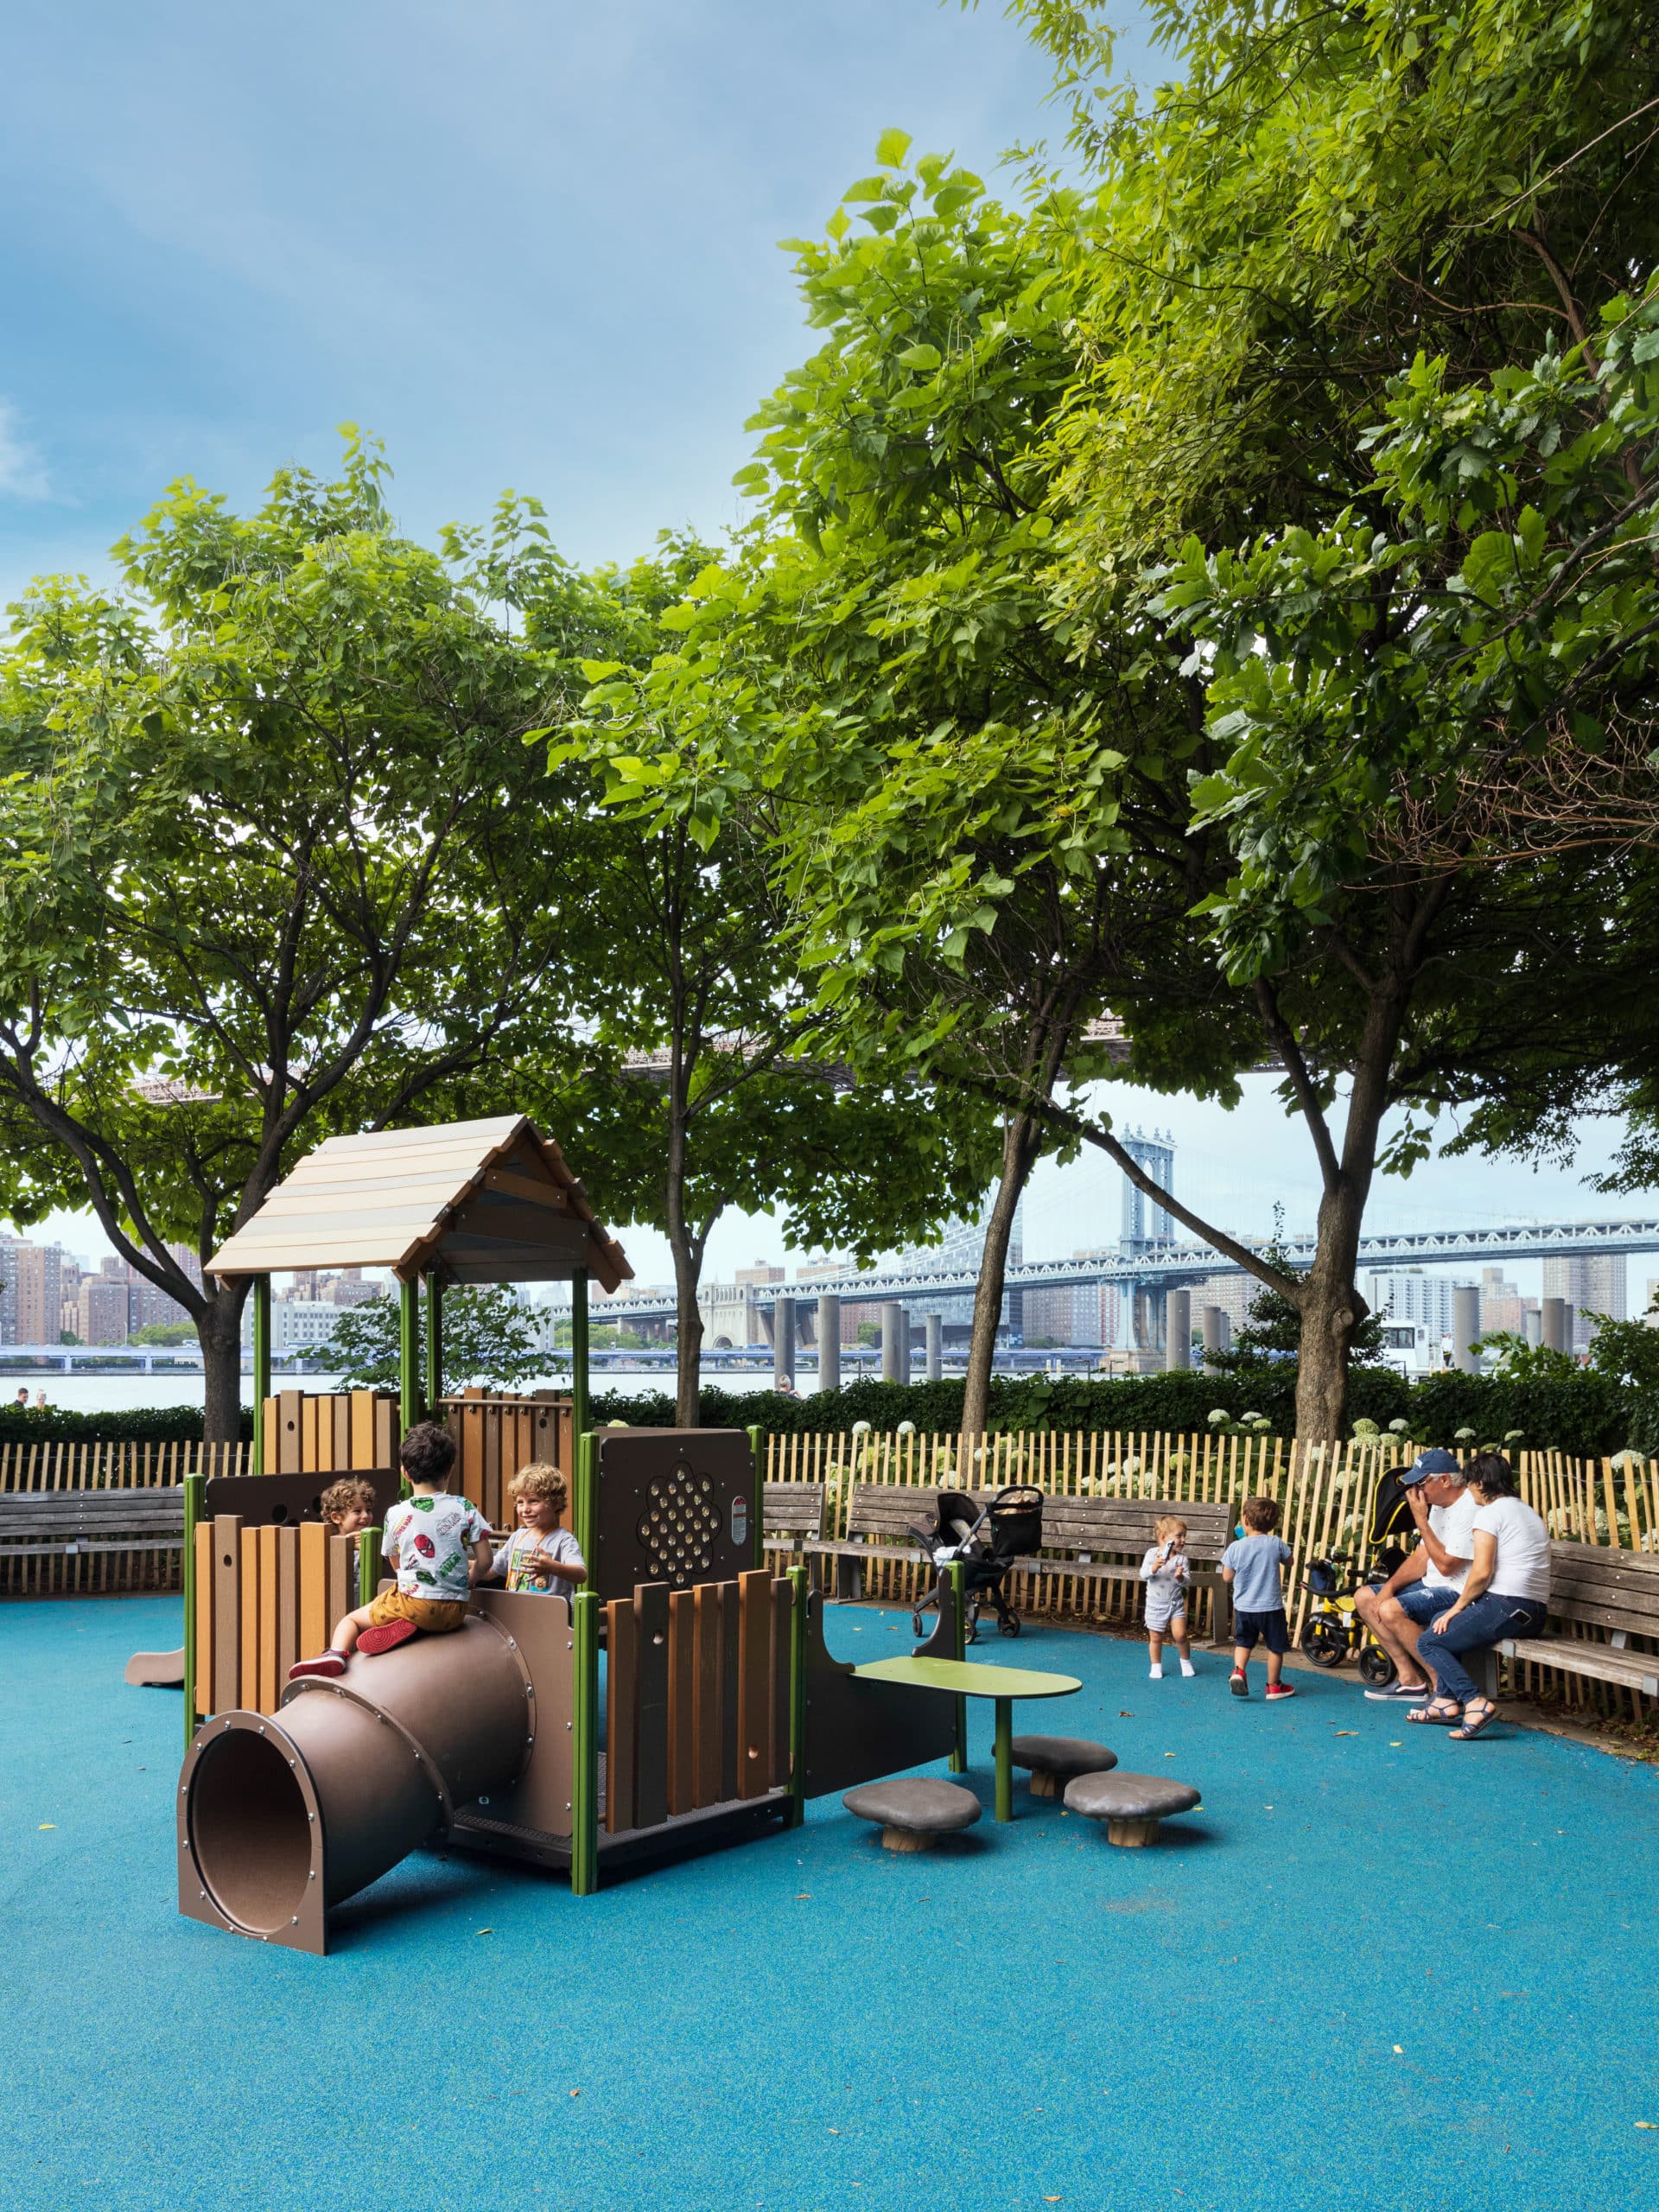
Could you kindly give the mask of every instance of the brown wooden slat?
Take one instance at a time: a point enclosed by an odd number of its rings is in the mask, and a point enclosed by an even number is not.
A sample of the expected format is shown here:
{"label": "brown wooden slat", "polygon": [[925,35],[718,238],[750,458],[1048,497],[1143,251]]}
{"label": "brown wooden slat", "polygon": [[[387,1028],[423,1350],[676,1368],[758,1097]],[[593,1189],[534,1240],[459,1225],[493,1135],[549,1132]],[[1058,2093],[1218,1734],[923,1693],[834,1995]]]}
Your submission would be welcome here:
{"label": "brown wooden slat", "polygon": [[737,1580],[719,1583],[720,1695],[720,1802],[730,1802],[737,1797],[740,1759],[739,1730],[741,1627],[741,1590]]}
{"label": "brown wooden slat", "polygon": [[328,1612],[327,1572],[328,1530],[322,1522],[306,1522],[298,1529],[299,1562],[298,1640],[301,1657],[318,1655],[327,1647],[334,1622]]}
{"label": "brown wooden slat", "polygon": [[196,1588],[196,1623],[194,1691],[195,1714],[204,1716],[212,1711],[214,1639],[214,1599],[217,1584],[214,1568],[214,1528],[209,1521],[198,1522],[194,1532]]}
{"label": "brown wooden slat", "polygon": [[290,1525],[276,1529],[276,1675],[271,1710],[275,1711],[290,1669],[302,1655],[300,1644],[301,1592],[299,1527]]}
{"label": "brown wooden slat", "polygon": [[198,1674],[212,1680],[212,1712],[237,1710],[242,1704],[240,1687],[244,1643],[243,1604],[244,1581],[242,1563],[245,1536],[240,1516],[218,1516],[213,1521],[214,1597],[212,1621],[213,1642],[204,1667],[202,1655],[198,1656]]}
{"label": "brown wooden slat", "polygon": [[265,1714],[275,1713],[277,1699],[277,1656],[279,1643],[277,1530],[275,1527],[263,1527],[252,1532],[257,1541],[258,1605],[257,1663],[257,1710]]}
{"label": "brown wooden slat", "polygon": [[608,1833],[616,1834],[635,1827],[638,1675],[637,1671],[637,1622],[632,1598],[609,1600],[605,1606],[607,1630],[607,1743],[604,1823]]}
{"label": "brown wooden slat", "polygon": [[327,1401],[332,1418],[332,1435],[330,1453],[324,1465],[332,1471],[345,1471],[352,1469],[352,1401],[348,1395],[336,1394]]}
{"label": "brown wooden slat", "polygon": [[348,1612],[356,1609],[353,1568],[357,1552],[357,1538],[334,1535],[325,1535],[326,1559],[325,1641],[332,1636],[334,1627]]}
{"label": "brown wooden slat", "polygon": [[286,1390],[277,1394],[277,1423],[276,1457],[274,1467],[268,1462],[268,1471],[288,1472],[302,1471],[302,1394],[294,1390]]}
{"label": "brown wooden slat", "polygon": [[735,1726],[736,1770],[734,1796],[744,1799],[764,1796],[769,1788],[772,1761],[772,1575],[763,1567],[738,1577],[739,1642],[737,1671],[738,1692]]}
{"label": "brown wooden slat", "polygon": [[694,1586],[695,1623],[692,1678],[694,1746],[694,1803],[698,1806],[711,1805],[720,1801],[721,1772],[721,1720],[723,1707],[719,1585],[703,1584]]}
{"label": "brown wooden slat", "polygon": [[368,1469],[376,1464],[374,1457],[376,1446],[375,1417],[376,1395],[372,1390],[355,1390],[349,1394],[349,1457],[346,1464],[353,1470]]}
{"label": "brown wooden slat", "polygon": [[273,1395],[264,1400],[260,1411],[263,1441],[263,1467],[267,1471],[279,1471],[279,1422],[280,1407],[278,1399]]}
{"label": "brown wooden slat", "polygon": [[772,1737],[771,1766],[772,1787],[787,1787],[791,1772],[790,1718],[791,1656],[793,1590],[790,1581],[781,1578],[773,1580],[771,1590],[771,1618],[772,1693]]}
{"label": "brown wooden slat", "polygon": [[642,1829],[660,1826],[668,1816],[670,1586],[664,1583],[638,1585],[633,1594],[636,1632],[637,1718],[635,1768],[635,1821]]}
{"label": "brown wooden slat", "polygon": [[260,1592],[258,1529],[239,1526],[239,1535],[238,1550],[239,1620],[238,1694],[232,1704],[241,1709],[257,1709],[259,1670],[259,1602]]}
{"label": "brown wooden slat", "polygon": [[669,1601],[667,1799],[671,1816],[692,1811],[696,1804],[696,1596],[690,1589],[672,1592]]}

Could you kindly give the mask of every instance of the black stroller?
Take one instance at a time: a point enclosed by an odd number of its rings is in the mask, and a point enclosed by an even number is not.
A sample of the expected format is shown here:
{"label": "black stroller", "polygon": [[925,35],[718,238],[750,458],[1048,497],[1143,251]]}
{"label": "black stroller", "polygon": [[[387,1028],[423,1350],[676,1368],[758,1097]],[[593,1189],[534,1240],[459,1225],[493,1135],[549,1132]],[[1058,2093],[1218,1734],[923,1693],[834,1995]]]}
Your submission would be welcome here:
{"label": "black stroller", "polygon": [[[943,1491],[938,1495],[935,1526],[911,1525],[911,1532],[924,1544],[942,1580],[947,1567],[959,1560],[964,1567],[965,1643],[976,1642],[981,1607],[988,1603],[995,1612],[999,1634],[1017,1637],[1021,1623],[1008,1604],[1003,1586],[1014,1560],[1036,1553],[1042,1542],[1042,1492],[1033,1486],[1019,1485],[1004,1488],[982,1509],[969,1494]],[[938,1587],[914,1609],[912,1631],[921,1637],[923,1612],[938,1606]]]}

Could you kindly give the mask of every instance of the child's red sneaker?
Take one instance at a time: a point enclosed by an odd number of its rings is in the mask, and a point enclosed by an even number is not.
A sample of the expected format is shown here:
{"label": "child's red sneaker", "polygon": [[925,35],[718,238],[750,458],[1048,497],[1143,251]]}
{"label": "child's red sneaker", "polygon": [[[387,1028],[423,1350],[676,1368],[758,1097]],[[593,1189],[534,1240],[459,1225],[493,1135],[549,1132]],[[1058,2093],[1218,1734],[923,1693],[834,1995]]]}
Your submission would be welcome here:
{"label": "child's red sneaker", "polygon": [[331,1649],[316,1657],[298,1662],[290,1668],[289,1676],[289,1681],[309,1677],[331,1678],[344,1674],[347,1664],[346,1656],[335,1649]]}
{"label": "child's red sneaker", "polygon": [[396,1620],[366,1628],[359,1637],[357,1649],[366,1656],[378,1656],[396,1648],[413,1637],[418,1632],[414,1624],[406,1620]]}
{"label": "child's red sneaker", "polygon": [[1265,1694],[1268,1701],[1275,1701],[1294,1697],[1296,1694],[1294,1688],[1281,1681],[1268,1686]]}
{"label": "child's red sneaker", "polygon": [[1243,1671],[1235,1669],[1230,1675],[1230,1687],[1232,1695],[1240,1698],[1249,1698],[1248,1680]]}

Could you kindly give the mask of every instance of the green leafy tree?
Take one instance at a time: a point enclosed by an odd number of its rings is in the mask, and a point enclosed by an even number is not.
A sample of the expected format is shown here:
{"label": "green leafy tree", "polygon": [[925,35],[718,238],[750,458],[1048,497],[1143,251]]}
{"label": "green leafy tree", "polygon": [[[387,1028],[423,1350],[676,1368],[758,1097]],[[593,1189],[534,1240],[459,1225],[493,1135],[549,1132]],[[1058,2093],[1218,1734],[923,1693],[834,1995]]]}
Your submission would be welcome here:
{"label": "green leafy tree", "polygon": [[161,1347],[178,1347],[197,1340],[197,1332],[193,1324],[187,1321],[177,1323],[150,1323],[130,1332],[127,1340],[130,1344]]}
{"label": "green leafy tree", "polygon": [[556,655],[528,652],[485,603],[493,572],[524,519],[510,501],[468,577],[394,532],[385,511],[380,461],[353,436],[337,482],[284,470],[257,512],[243,518],[191,483],[178,485],[117,553],[127,588],[111,594],[63,577],[40,583],[19,607],[0,664],[0,1209],[25,1224],[63,1205],[91,1205],[116,1252],[189,1314],[204,1350],[208,1437],[237,1433],[243,1283],[194,1282],[167,1248],[180,1240],[206,1261],[272,1191],[288,1163],[330,1132],[408,1123],[465,1077],[478,1096],[527,1004],[572,998],[568,976],[588,965],[595,906],[579,811],[549,792],[545,760],[522,741],[548,721],[573,681]]}
{"label": "green leafy tree", "polygon": [[[549,1373],[555,1356],[538,1348],[541,1325],[537,1317],[505,1286],[452,1287],[443,1296],[442,1336],[444,1392],[454,1393],[471,1384],[511,1389]],[[343,1388],[396,1389],[401,1381],[399,1304],[391,1294],[381,1294],[344,1310],[321,1356],[339,1366]]]}

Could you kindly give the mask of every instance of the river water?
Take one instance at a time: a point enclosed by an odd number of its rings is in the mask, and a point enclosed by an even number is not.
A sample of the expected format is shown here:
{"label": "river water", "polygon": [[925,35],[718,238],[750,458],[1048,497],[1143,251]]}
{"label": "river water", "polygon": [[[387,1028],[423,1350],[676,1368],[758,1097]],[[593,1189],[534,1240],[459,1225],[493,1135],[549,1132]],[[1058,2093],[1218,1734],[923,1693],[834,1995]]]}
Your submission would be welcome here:
{"label": "river water", "polygon": [[[118,1372],[85,1375],[33,1371],[0,1376],[0,1405],[10,1401],[26,1383],[31,1405],[43,1389],[49,1406],[76,1413],[115,1413],[176,1407],[202,1407],[205,1384],[200,1373]],[[671,1369],[630,1370],[595,1368],[590,1385],[595,1395],[613,1390],[632,1395],[654,1391],[672,1395],[673,1376]],[[768,1370],[707,1370],[703,1383],[737,1395],[771,1389],[772,1380]],[[308,1374],[298,1377],[277,1376],[276,1388],[297,1387],[310,1394],[324,1394],[339,1388],[338,1376]],[[569,1377],[551,1375],[517,1386],[524,1389],[569,1388]],[[814,1380],[810,1371],[796,1384],[799,1395],[811,1395]]]}

